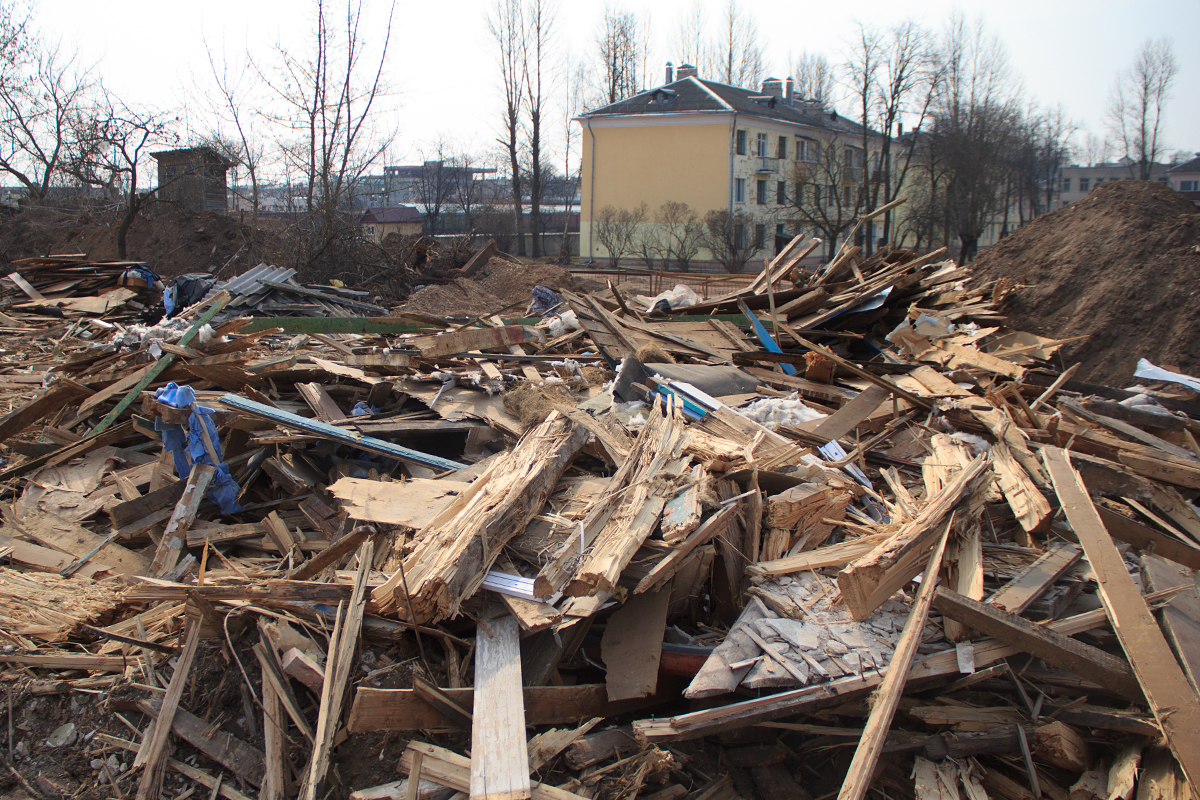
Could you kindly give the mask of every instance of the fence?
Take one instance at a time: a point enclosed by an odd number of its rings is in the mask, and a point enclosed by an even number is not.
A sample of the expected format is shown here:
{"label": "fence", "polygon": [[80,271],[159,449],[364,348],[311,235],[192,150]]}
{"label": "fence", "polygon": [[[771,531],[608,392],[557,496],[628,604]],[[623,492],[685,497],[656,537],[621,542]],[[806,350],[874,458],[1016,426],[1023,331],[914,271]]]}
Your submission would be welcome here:
{"label": "fence", "polygon": [[578,278],[603,282],[612,281],[613,285],[631,284],[637,293],[655,296],[680,284],[687,286],[706,300],[742,289],[755,279],[756,274],[723,274],[661,271],[623,268],[611,269],[571,267],[570,272]]}

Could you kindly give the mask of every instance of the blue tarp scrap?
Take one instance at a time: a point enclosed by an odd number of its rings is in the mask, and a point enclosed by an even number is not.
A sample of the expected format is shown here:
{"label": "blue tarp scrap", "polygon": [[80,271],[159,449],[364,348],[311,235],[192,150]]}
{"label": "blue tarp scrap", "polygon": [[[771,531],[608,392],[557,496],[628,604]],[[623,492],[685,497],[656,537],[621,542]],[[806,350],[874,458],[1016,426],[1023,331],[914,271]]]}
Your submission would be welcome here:
{"label": "blue tarp scrap", "polygon": [[[181,424],[166,423],[160,418],[155,421],[156,430],[161,433],[164,450],[172,453],[177,473],[182,479],[189,474],[193,464],[200,463],[214,467],[216,471],[206,493],[206,497],[220,507],[222,514],[232,514],[242,509],[237,499],[240,489],[223,460],[220,441],[216,426],[212,419],[213,409],[196,404],[194,392],[190,386],[180,386],[172,382],[156,391],[156,400],[175,408],[191,408],[187,429]],[[214,463],[205,444],[202,430],[206,430],[219,463]]]}
{"label": "blue tarp scrap", "polygon": [[545,286],[537,285],[532,288],[532,295],[533,299],[528,312],[531,316],[542,316],[552,309],[563,304],[563,298],[553,290]]}

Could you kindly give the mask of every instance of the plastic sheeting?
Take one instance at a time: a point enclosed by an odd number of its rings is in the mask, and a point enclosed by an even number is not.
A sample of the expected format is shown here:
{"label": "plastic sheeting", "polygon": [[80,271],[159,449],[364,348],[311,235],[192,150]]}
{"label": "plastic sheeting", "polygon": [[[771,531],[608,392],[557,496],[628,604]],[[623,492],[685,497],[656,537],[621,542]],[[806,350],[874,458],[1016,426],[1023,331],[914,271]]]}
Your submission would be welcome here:
{"label": "plastic sheeting", "polygon": [[[216,471],[206,493],[206,497],[220,507],[222,514],[232,514],[242,509],[237,500],[239,489],[222,457],[220,441],[216,426],[211,417],[213,409],[196,404],[194,390],[189,386],[181,386],[173,382],[155,391],[155,396],[158,401],[175,408],[191,408],[187,428],[181,424],[165,423],[161,418],[157,420],[155,426],[162,436],[164,450],[172,453],[177,474],[185,479],[196,462],[214,467]],[[218,463],[214,462],[205,441],[206,434]]]}

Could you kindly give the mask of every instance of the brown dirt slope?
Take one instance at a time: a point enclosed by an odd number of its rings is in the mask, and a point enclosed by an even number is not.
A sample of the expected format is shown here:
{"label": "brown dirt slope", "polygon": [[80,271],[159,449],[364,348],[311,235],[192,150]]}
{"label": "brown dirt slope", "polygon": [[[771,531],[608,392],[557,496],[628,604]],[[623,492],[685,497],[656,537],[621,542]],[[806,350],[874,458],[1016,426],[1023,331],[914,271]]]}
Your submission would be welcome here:
{"label": "brown dirt slope", "polygon": [[1016,292],[1005,311],[1013,328],[1055,338],[1088,335],[1088,340],[1063,348],[1063,364],[1082,362],[1077,379],[1122,387],[1138,382],[1132,375],[1139,357],[1200,376],[1200,208],[1164,185],[1141,181],[1106,182],[1076,204],[1041,217],[980,255],[973,264],[977,281],[1006,277],[1026,287]]}

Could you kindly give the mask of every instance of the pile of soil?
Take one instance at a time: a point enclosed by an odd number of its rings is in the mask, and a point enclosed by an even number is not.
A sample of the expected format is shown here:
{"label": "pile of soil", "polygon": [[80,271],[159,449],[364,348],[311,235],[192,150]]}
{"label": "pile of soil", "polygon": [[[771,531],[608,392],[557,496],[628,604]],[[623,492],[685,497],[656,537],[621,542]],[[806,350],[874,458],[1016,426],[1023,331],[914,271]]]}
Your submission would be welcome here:
{"label": "pile of soil", "polygon": [[[187,273],[216,271],[228,264],[220,276],[225,277],[241,273],[261,262],[284,263],[286,248],[280,233],[260,228],[253,253],[245,248],[251,237],[252,229],[234,217],[212,213],[197,214],[174,208],[149,210],[138,216],[128,232],[127,247],[130,259],[143,261],[165,278]],[[86,209],[65,209],[31,206],[19,210],[6,209],[0,215],[0,261],[53,253],[84,253],[91,260],[114,260],[118,258],[116,239],[119,220],[116,214]]]}
{"label": "pile of soil", "polygon": [[1139,358],[1192,375],[1200,375],[1200,208],[1165,185],[1144,181],[1112,181],[1095,188],[1083,201],[1039,218],[981,254],[972,265],[977,281],[1006,278],[1023,285],[1004,310],[1012,328],[1055,338],[1087,335],[1088,339],[1061,350],[1064,365],[1081,362],[1076,379],[1125,388],[1140,382],[1132,376]]}
{"label": "pile of soil", "polygon": [[540,285],[559,291],[588,292],[603,289],[603,283],[579,279],[566,269],[552,264],[520,264],[498,257],[493,257],[474,277],[486,290],[508,303],[523,299],[531,300],[533,286]]}
{"label": "pile of soil", "polygon": [[440,317],[475,317],[496,312],[512,301],[506,301],[492,294],[480,284],[470,279],[457,278],[448,283],[428,285],[415,291],[404,304],[395,309],[396,311],[418,313]]}

